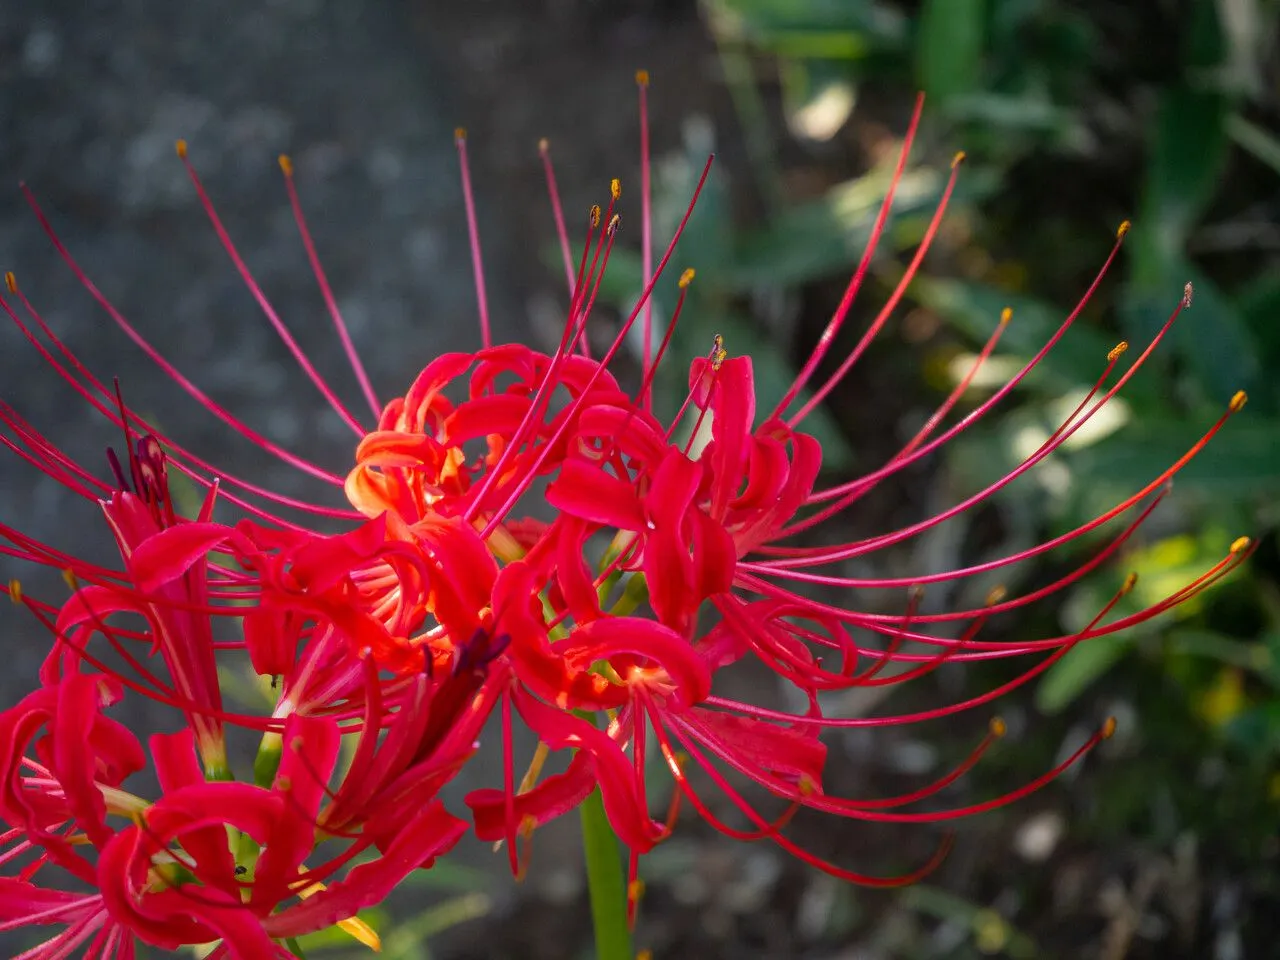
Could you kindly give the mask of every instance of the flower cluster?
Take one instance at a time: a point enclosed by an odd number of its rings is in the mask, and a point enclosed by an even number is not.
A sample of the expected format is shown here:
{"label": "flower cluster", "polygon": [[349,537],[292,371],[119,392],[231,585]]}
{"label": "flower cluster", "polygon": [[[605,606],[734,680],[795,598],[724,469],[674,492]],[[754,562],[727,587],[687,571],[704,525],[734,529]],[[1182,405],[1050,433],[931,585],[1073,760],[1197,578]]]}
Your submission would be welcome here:
{"label": "flower cluster", "polygon": [[[730,837],[770,841],[840,878],[882,886],[911,882],[946,851],[901,877],[864,876],[795,845],[784,829],[798,809],[875,822],[931,823],[996,807],[1038,788],[1110,733],[1110,722],[1045,776],[1009,794],[956,810],[929,801],[966,772],[1004,729],[999,720],[963,763],[934,782],[901,796],[859,800],[824,790],[824,730],[910,724],[979,708],[1044,671],[1075,646],[1154,617],[1217,580],[1248,556],[1246,540],[1205,573],[1151,608],[1112,616],[1132,580],[1083,629],[1068,635],[998,642],[980,636],[985,622],[1066,588],[1114,555],[1150,513],[1170,479],[1245,402],[1242,393],[1182,458],[1107,513],[1048,542],[980,565],[901,578],[848,578],[841,565],[911,539],[971,509],[1050,455],[1123,388],[1190,302],[1189,291],[1138,359],[1113,378],[1124,347],[1113,350],[1089,396],[1041,445],[998,483],[918,523],[873,537],[815,546],[805,533],[830,522],[990,413],[1069,330],[1117,253],[1125,227],[1093,285],[1038,354],[985,401],[945,426],[1010,319],[1002,316],[973,368],[916,435],[886,464],[855,479],[823,485],[821,448],[803,421],[857,361],[898,304],[936,231],[959,170],[959,157],[922,243],[899,285],[852,351],[822,383],[815,377],[850,313],[894,198],[891,187],[840,306],[791,389],[768,414],[758,409],[750,357],[731,356],[721,337],[689,363],[685,403],[668,423],[654,413],[655,372],[668,355],[692,270],[674,282],[679,299],[663,329],[655,329],[650,297],[666,273],[689,213],[654,266],[646,242],[644,291],[603,356],[593,357],[585,334],[619,225],[617,180],[606,211],[593,207],[576,271],[563,244],[571,281],[564,333],[554,352],[491,342],[463,136],[458,137],[480,307],[481,350],[435,358],[403,395],[381,405],[355,353],[315,253],[287,158],[280,160],[297,224],[333,321],[377,421],[370,430],[318,376],[239,258],[180,142],[178,153],[233,264],[298,362],[358,438],[353,469],[343,478],[300,459],[236,419],[171,366],[83,274],[28,193],[59,254],[103,309],[187,394],[265,451],[344,492],[348,507],[293,501],[207,463],[150,424],[76,358],[10,277],[0,306],[46,364],[125,438],[106,475],[77,462],[5,404],[0,443],[76,495],[99,504],[120,552],[117,567],[99,566],[0,525],[4,553],[63,571],[71,592],[60,604],[32,597],[14,580],[9,594],[46,626],[51,642],[35,691],[0,715],[0,815],[5,823],[0,930],[40,924],[57,930],[27,957],[133,956],[135,941],[165,947],[220,941],[211,957],[287,957],[289,938],[337,924],[370,944],[377,938],[355,915],[464,836],[503,842],[517,874],[532,831],[599,790],[611,826],[630,853],[632,901],[638,896],[637,858],[668,836],[682,801]],[[823,712],[828,692],[907,683],[950,663],[1001,658],[1024,664],[1016,679],[974,698],[908,714],[843,719]],[[1113,521],[1120,528],[1086,563],[1047,586],[971,609],[921,613],[920,589],[993,572],[1072,542]],[[470,759],[491,716],[500,730],[504,782],[467,795],[466,820],[444,809],[437,793]],[[725,696],[717,677],[746,660],[765,667],[794,692],[795,713]],[[121,699],[145,699],[182,717],[181,730],[140,740],[110,713]],[[224,703],[220,672],[245,663],[270,683],[270,709],[246,713]],[[674,801],[663,818],[650,811],[651,754],[675,779]],[[229,756],[226,732],[234,726],[261,736],[251,769]],[[901,590],[907,601],[898,615],[859,609],[865,590]],[[615,359],[634,338],[643,340],[637,385],[623,386]],[[169,484],[175,471],[204,493],[198,509],[182,516]],[[517,722],[537,736],[536,752],[522,763],[512,743]],[[143,797],[128,782],[150,763],[159,793]],[[901,177],[920,114],[917,104],[893,181]],[[306,517],[346,524],[338,534],[315,532]],[[555,751],[569,754],[556,773],[543,768]],[[641,203],[646,241],[650,231],[647,189]]]}

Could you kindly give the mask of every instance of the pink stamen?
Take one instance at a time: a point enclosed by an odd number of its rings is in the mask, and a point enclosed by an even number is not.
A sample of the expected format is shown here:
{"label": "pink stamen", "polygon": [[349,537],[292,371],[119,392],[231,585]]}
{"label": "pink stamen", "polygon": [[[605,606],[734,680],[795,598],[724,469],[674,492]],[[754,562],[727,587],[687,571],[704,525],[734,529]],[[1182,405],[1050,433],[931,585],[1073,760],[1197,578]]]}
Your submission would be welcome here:
{"label": "pink stamen", "polygon": [[[647,70],[640,70],[636,72],[639,112],[640,147],[642,284],[648,287],[653,273],[650,138],[648,111],[648,95],[649,75]],[[651,348],[653,317],[653,304],[650,298],[645,305],[643,328],[642,371],[647,373],[651,365]],[[647,393],[641,396],[645,411],[651,409],[651,398]]]}
{"label": "pink stamen", "polygon": [[565,271],[569,295],[573,297],[576,287],[571,248],[568,237],[564,215],[553,166],[551,159],[548,141],[544,139],[539,142],[539,152],[542,160],[548,193],[552,209],[552,213]]}
{"label": "pink stamen", "polygon": [[471,182],[466,142],[466,131],[459,127],[455,132],[455,139],[460,165],[461,180],[476,294],[482,345],[486,349],[492,345],[486,290],[478,228]]}
{"label": "pink stamen", "polygon": [[239,254],[191,161],[188,159],[186,141],[178,140],[177,153],[197,193],[199,201],[219,240],[232,262],[243,283],[298,364],[339,417],[360,437],[366,432],[316,370],[272,306]]}
{"label": "pink stamen", "polygon": [[886,224],[896,191],[903,175],[913,140],[918,128],[923,108],[924,96],[922,92],[917,98],[894,172],[880,210],[874,223],[863,255],[846,289],[841,301],[806,363],[778,405],[767,419],[781,419],[786,409],[805,386],[830,348],[847,317],[857,293],[861,288],[880,237]]}
{"label": "pink stamen", "polygon": [[811,413],[844,378],[878,334],[902,298],[917,272],[937,233],[957,181],[959,166],[964,154],[960,154],[953,160],[949,177],[931,220],[910,263],[887,301],[849,355],[840,366],[787,423],[793,429]]}
{"label": "pink stamen", "polygon": [[362,361],[355,347],[315,248],[313,239],[305,218],[294,179],[292,162],[286,155],[280,155],[279,162],[283,173],[292,211],[314,276],[319,287],[328,312],[340,339],[346,357],[376,420],[382,409]]}
{"label": "pink stamen", "polygon": [[283,449],[246,425],[197,387],[160,354],[158,350],[131,325],[90,279],[54,232],[50,223],[28,187],[24,184],[20,187],[50,241],[81,284],[134,343],[168,376],[207,410],[242,436],[284,462],[309,475],[339,487],[343,486],[343,479],[312,464],[308,461]]}

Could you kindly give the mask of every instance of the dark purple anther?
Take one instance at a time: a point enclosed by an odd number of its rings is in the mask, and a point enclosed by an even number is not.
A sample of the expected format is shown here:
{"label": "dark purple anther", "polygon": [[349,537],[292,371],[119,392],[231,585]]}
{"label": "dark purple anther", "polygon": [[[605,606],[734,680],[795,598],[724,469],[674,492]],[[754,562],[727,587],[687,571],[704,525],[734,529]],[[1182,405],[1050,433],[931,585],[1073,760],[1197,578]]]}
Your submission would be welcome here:
{"label": "dark purple anther", "polygon": [[484,628],[480,628],[473,635],[469,642],[460,646],[454,660],[453,676],[471,670],[483,670],[504,651],[510,642],[510,636],[506,634],[493,637]]}
{"label": "dark purple anther", "polygon": [[114,448],[108,447],[106,451],[107,458],[113,474],[118,489],[122,491],[129,492],[131,488],[129,483],[125,476],[121,465]]}

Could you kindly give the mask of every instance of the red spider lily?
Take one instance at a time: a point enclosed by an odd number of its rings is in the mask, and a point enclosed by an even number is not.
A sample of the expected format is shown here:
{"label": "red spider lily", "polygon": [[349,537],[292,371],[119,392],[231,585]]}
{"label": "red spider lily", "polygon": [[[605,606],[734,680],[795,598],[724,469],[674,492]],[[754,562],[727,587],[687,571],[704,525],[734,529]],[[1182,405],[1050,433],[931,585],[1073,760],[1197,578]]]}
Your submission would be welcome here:
{"label": "red spider lily", "polygon": [[[102,709],[120,698],[119,684],[112,678],[76,673],[43,687],[0,716],[5,752],[0,813],[14,828],[5,835],[4,861],[23,864],[16,877],[0,878],[0,929],[56,924],[66,927],[27,956],[53,958],[88,943],[90,955],[132,956],[134,940],[170,948],[222,939],[219,955],[252,958],[287,955],[273,941],[340,924],[367,940],[372,932],[352,918],[361,908],[378,902],[413,869],[426,865],[456,842],[466,826],[429,798],[406,813],[385,811],[358,836],[341,832],[333,814],[344,796],[325,787],[335,767],[340,733],[335,721],[293,714],[285,724],[280,764],[267,787],[207,779],[197,760],[193,730],[151,737],[150,748],[163,794],[152,804],[122,789],[123,780],[145,766],[141,745],[126,728],[102,715]],[[309,867],[321,818],[325,837],[351,838],[345,850]],[[78,894],[40,883],[56,866],[95,892]],[[355,866],[348,864],[376,843],[384,855]],[[124,817],[123,827],[107,822]]]}
{"label": "red spider lily", "polygon": [[[722,339],[690,364],[687,399],[671,423],[654,416],[650,398],[693,274],[680,277],[678,302],[658,339],[650,300],[672,257],[711,164],[663,255],[653,265],[648,190],[642,190],[644,291],[602,357],[591,358],[585,333],[619,227],[617,181],[606,209],[594,208],[576,270],[561,228],[570,291],[564,333],[552,353],[491,341],[464,139],[458,136],[483,348],[433,360],[404,395],[381,407],[354,351],[313,247],[287,159],[280,161],[297,224],[333,321],[377,422],[369,431],[318,375],[242,262],[180,143],[179,153],[222,244],[267,318],[318,390],[358,438],[354,468],[343,479],[299,458],[233,417],[166,361],[84,275],[29,196],[61,256],[110,317],[189,395],[268,453],[344,492],[352,509],[296,501],[214,468],[145,422],[74,357],[10,279],[2,308],[48,364],[114,425],[146,441],[114,487],[71,459],[6,406],[3,444],[84,498],[105,500],[126,569],[97,568],[1,526],[11,554],[69,570],[83,586],[61,610],[24,599],[51,627],[60,671],[46,670],[46,682],[70,683],[85,666],[107,671],[91,645],[101,635],[138,675],[117,678],[128,689],[184,711],[209,770],[221,724],[234,723],[267,733],[264,771],[255,787],[174,775],[144,821],[105,838],[101,860],[115,872],[107,908],[157,943],[224,937],[223,951],[242,951],[336,918],[389,888],[395,871],[349,873],[347,886],[271,913],[284,897],[328,876],[327,867],[296,872],[317,831],[352,836],[413,867],[457,838],[432,796],[469,756],[482,723],[495,708],[503,719],[504,785],[468,796],[478,836],[505,840],[518,871],[517,838],[573,807],[598,785],[615,831],[636,857],[668,835],[676,808],[661,822],[649,813],[646,762],[651,732],[682,797],[727,835],[772,841],[836,876],[882,886],[909,882],[935,865],[890,878],[858,874],[797,847],[782,830],[801,807],[874,822],[931,823],[1004,805],[1045,784],[1111,732],[1109,722],[1053,771],[1006,795],[955,810],[923,805],[968,771],[1004,728],[999,723],[959,766],[935,782],[900,796],[858,801],[825,793],[823,730],[922,722],[981,706],[1037,676],[1077,645],[1148,620],[1215,582],[1248,557],[1247,540],[1204,574],[1152,607],[1108,620],[1132,581],[1080,632],[1032,640],[992,641],[979,635],[988,620],[1064,589],[1115,555],[1153,509],[1164,486],[1245,403],[1241,393],[1185,455],[1112,510],[1051,541],[980,565],[901,578],[846,578],[837,565],[907,541],[972,508],[1052,455],[1132,378],[1191,300],[1187,293],[1149,345],[1112,381],[1123,349],[1114,350],[1085,400],[1036,451],[993,486],[918,523],[874,537],[813,548],[794,538],[834,518],[990,413],[1065,334],[1102,281],[1127,228],[1078,305],[1039,352],[999,390],[948,428],[943,425],[1005,329],[1002,317],[974,367],[918,433],[885,465],[855,479],[820,488],[821,446],[800,428],[888,321],[927,253],[958,176],[958,157],[930,225],[896,289],[832,376],[813,382],[862,288],[920,119],[917,103],[889,191],[843,299],[798,377],[771,413],[759,417],[750,358],[729,358]],[[1086,563],[1047,587],[970,609],[921,614],[913,597],[901,615],[860,610],[854,591],[951,583],[1026,561],[1128,516],[1128,523]],[[824,692],[909,682],[952,662],[1014,658],[1032,662],[1017,678],[977,697],[908,714],[849,719],[824,715]],[[255,670],[284,680],[269,719],[223,710],[213,671],[224,652],[246,651]],[[794,714],[713,694],[716,675],[749,656],[798,690],[808,708]],[[228,823],[274,853],[257,861],[264,893],[249,890],[212,836]],[[174,516],[162,477],[175,468],[207,494],[194,521]],[[639,386],[628,392],[610,368],[638,321],[643,345]],[[512,727],[517,714],[541,741],[523,784],[515,784]],[[337,725],[360,738],[350,775],[329,792]],[[749,826],[726,823],[685,771],[692,760]],[[177,841],[183,884],[156,890],[155,864]],[[219,647],[208,624],[215,617],[243,617],[242,640]],[[782,799],[782,813],[768,818],[741,792],[742,781]],[[130,650],[140,640],[162,652],[170,681],[155,675]],[[348,521],[347,533],[320,536],[293,515]],[[565,771],[541,777],[546,751],[574,751]],[[234,524],[213,521],[215,498],[250,515]],[[130,632],[106,621],[119,612],[141,615],[148,628]],[[564,224],[548,154],[544,152],[555,221]],[[840,588],[841,603],[814,600],[810,587]],[[403,836],[406,807],[429,841]],[[642,184],[649,177],[642,77]],[[210,819],[208,802],[238,806]],[[805,388],[813,396],[789,415]]]}

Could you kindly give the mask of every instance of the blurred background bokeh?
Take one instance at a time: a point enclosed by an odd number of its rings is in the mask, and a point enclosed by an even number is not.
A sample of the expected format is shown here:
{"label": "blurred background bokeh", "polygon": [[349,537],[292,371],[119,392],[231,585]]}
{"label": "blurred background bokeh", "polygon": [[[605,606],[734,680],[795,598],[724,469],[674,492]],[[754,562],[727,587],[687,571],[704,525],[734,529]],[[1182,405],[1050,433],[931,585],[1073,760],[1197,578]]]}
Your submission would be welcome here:
{"label": "blurred background bokeh", "polygon": [[[624,244],[610,268],[596,334],[602,338],[639,289],[635,68],[650,70],[658,237],[665,241],[710,150],[717,168],[677,259],[699,273],[675,355],[704,354],[716,332],[754,359],[764,404],[779,396],[832,312],[869,230],[918,88],[928,93],[925,121],[882,249],[844,338],[850,346],[902,271],[931,214],[955,151],[968,154],[946,226],[893,322],[813,422],[832,477],[881,464],[929,416],[1010,304],[1015,316],[990,370],[965,396],[970,406],[1037,349],[1090,283],[1124,218],[1135,222],[1124,252],[1072,332],[1002,410],[829,534],[840,539],[902,526],[982,488],[1036,447],[1095,380],[1116,340],[1147,341],[1194,282],[1195,305],[1102,423],[985,506],[877,561],[885,575],[929,572],[998,556],[1072,528],[1145,484],[1190,445],[1241,388],[1250,404],[1191,466],[1119,563],[995,632],[996,636],[1051,635],[1084,622],[1131,569],[1142,573],[1137,600],[1155,601],[1212,562],[1241,533],[1262,541],[1249,566],[1210,593],[1121,639],[1087,643],[997,707],[1011,734],[948,799],[963,805],[1030,781],[1110,714],[1120,731],[1080,767],[1017,805],[959,823],[955,853],[920,887],[877,893],[832,882],[768,846],[729,843],[691,818],[644,862],[647,891],[637,941],[660,957],[800,957],[851,960],[1280,957],[1280,561],[1276,533],[1280,499],[1280,91],[1280,4],[1274,0],[1147,0],[1104,5],[1053,0],[357,0],[226,0],[218,4],[34,0],[0,6],[0,255],[69,345],[197,451],[284,492],[318,492],[220,427],[148,366],[60,262],[13,183],[27,181],[90,276],[170,358],[229,409],[284,444],[341,473],[351,457],[349,441],[269,330],[215,241],[171,147],[183,136],[246,260],[303,345],[348,400],[356,398],[295,232],[274,157],[289,151],[320,252],[365,361],[383,397],[402,389],[432,355],[478,341],[452,129],[468,127],[497,336],[553,345],[565,298],[537,143],[547,136],[571,217],[624,179]],[[591,935],[574,825],[539,832],[529,879],[517,887],[499,857],[473,843],[402,893],[381,919],[389,958],[588,957]],[[867,797],[910,789],[962,758],[991,715],[832,738],[831,790]],[[0,330],[0,394],[74,453],[95,464],[113,438],[7,326]],[[91,509],[8,457],[0,463],[3,515],[53,543],[106,557]],[[937,843],[938,832],[797,818],[796,835],[840,862],[878,873]],[[983,692],[1012,675],[994,667],[940,672],[881,701],[850,698],[844,712],[894,712]],[[12,613],[5,618],[4,706],[19,698],[41,659],[42,634]],[[1088,555],[1066,549],[1019,569],[1010,589],[1045,583]],[[992,580],[926,602],[980,602]],[[0,559],[3,573],[54,593],[60,587]],[[363,956],[339,937],[315,956]],[[467,787],[493,775],[480,764]]]}

